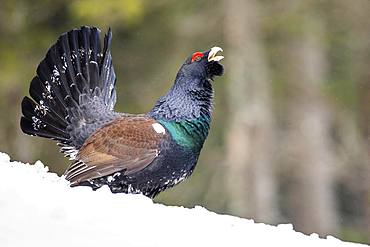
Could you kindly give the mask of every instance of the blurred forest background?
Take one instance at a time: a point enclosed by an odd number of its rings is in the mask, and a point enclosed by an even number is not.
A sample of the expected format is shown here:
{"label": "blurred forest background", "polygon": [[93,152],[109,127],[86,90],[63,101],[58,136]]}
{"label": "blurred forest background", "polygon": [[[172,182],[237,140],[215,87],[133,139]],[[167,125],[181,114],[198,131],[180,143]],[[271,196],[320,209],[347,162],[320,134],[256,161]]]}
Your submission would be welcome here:
{"label": "blurred forest background", "polygon": [[52,141],[28,136],[21,133],[19,126],[21,98],[28,93],[29,83],[35,73],[36,68],[48,49],[61,33],[82,25],[96,25],[105,33],[110,25],[113,30],[113,59],[117,76],[118,98],[116,110],[134,113],[148,112],[157,98],[165,93],[172,83],[178,69],[186,57],[198,50],[205,50],[216,45],[224,48],[226,74],[215,81],[215,109],[211,131],[193,176],[182,184],[161,194],[156,201],[172,205],[202,205],[217,212],[252,218],[256,221],[274,224],[291,222],[297,230],[307,233],[317,232],[322,236],[329,234],[347,240],[370,244],[370,0],[324,0],[305,1],[241,0],[202,0],[180,1],[161,0],[153,1],[135,0],[113,1],[85,0],[0,0],[0,150],[9,153],[13,159],[32,163],[39,159],[61,175],[69,164]]}

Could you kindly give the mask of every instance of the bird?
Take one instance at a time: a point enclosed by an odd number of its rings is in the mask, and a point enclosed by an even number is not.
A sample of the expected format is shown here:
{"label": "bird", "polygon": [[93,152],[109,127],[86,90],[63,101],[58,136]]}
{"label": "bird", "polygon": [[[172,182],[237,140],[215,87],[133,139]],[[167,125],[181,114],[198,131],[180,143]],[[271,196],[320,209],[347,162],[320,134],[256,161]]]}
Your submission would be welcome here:
{"label": "bird", "polygon": [[44,58],[37,67],[36,74],[30,82],[29,95],[24,97],[21,104],[22,115],[20,121],[20,127],[25,134],[52,139],[56,141],[62,153],[72,161],[66,170],[64,176],[71,186],[90,186],[94,191],[107,184],[112,193],[141,194],[152,199],[161,192],[179,183],[191,175],[197,163],[201,150],[209,132],[212,115],[214,90],[212,85],[215,77],[224,75],[224,67],[220,62],[224,57],[218,54],[223,50],[219,47],[213,47],[206,51],[192,53],[181,66],[172,85],[166,94],[158,99],[151,110],[142,114],[121,113],[114,111],[116,100],[116,77],[113,65],[111,52],[112,34],[111,27],[105,35],[102,46],[100,38],[101,31],[96,27],[82,26],[61,34],[57,40],[48,50]]}

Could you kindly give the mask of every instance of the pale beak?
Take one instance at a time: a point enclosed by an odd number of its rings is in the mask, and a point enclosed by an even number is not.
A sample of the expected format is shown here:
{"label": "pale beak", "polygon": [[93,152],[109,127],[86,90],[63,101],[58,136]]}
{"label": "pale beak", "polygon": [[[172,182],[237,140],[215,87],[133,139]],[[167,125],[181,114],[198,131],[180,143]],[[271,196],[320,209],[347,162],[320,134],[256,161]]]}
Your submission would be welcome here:
{"label": "pale beak", "polygon": [[218,47],[212,47],[208,55],[208,62],[215,61],[217,62],[223,59],[225,57],[220,55],[218,56],[216,56],[218,52],[222,52],[223,51],[222,48]]}

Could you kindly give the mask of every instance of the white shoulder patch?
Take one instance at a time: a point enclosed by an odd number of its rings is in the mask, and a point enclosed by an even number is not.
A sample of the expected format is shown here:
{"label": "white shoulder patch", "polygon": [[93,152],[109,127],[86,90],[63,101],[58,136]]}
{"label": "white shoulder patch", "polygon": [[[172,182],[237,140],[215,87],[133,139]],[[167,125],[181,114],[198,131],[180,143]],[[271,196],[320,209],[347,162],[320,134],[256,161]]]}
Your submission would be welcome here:
{"label": "white shoulder patch", "polygon": [[152,126],[155,131],[159,134],[164,134],[166,133],[165,129],[161,124],[157,123],[153,123]]}

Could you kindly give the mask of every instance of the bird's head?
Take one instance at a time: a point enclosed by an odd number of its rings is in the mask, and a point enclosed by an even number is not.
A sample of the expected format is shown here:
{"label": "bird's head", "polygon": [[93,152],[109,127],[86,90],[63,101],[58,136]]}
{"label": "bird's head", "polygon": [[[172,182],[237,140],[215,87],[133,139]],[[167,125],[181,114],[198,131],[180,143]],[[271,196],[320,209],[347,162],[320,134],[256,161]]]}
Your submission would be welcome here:
{"label": "bird's head", "polygon": [[186,78],[188,83],[192,81],[213,81],[215,76],[221,76],[224,72],[223,66],[219,63],[224,57],[217,53],[224,51],[219,47],[214,47],[209,50],[202,52],[196,52],[187,58],[180,70],[178,76]]}
{"label": "bird's head", "polygon": [[218,47],[214,47],[209,50],[202,52],[196,52],[186,59],[179,71],[175,80],[174,84],[166,95],[160,98],[149,114],[157,119],[177,120],[186,119],[192,119],[197,118],[202,115],[209,117],[211,113],[213,94],[212,82],[215,76],[221,76],[224,72],[223,66],[219,63],[224,57],[217,54],[223,50]]}

